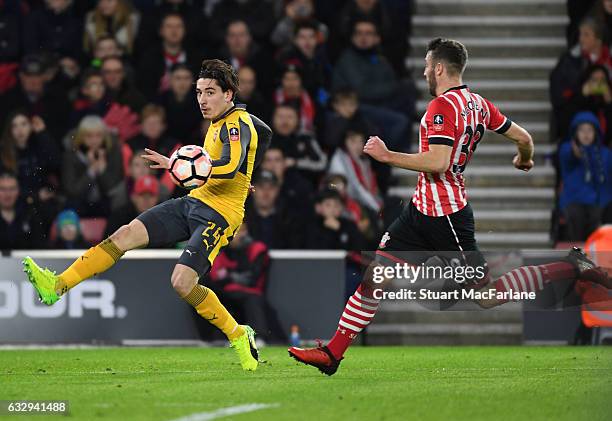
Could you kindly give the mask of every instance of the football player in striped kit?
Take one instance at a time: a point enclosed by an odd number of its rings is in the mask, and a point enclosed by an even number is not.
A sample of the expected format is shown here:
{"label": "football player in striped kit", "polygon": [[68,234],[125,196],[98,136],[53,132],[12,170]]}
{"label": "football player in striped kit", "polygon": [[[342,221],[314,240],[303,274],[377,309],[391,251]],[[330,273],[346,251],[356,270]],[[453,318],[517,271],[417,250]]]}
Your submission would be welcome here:
{"label": "football player in striped kit", "polygon": [[362,282],[348,301],[340,319],[336,333],[327,345],[308,349],[291,347],[288,354],[297,360],[315,367],[328,376],[334,374],[351,342],[372,320],[378,309],[380,294],[374,293],[384,287],[384,283],[377,283],[373,276],[377,266],[445,264],[450,263],[443,256],[451,251],[460,257],[461,266],[486,268],[481,274],[461,283],[458,287],[507,294],[479,294],[488,297],[475,301],[483,308],[495,307],[508,301],[497,296],[509,296],[521,292],[538,292],[551,282],[581,279],[587,279],[612,289],[612,280],[578,249],[573,249],[566,258],[554,263],[516,268],[497,279],[489,277],[485,260],[476,243],[473,212],[468,202],[462,174],[487,129],[503,135],[517,145],[517,153],[512,162],[518,170],[529,171],[533,166],[534,145],[531,136],[526,130],[503,115],[490,101],[471,91],[462,81],[468,55],[466,47],[456,40],[437,38],[429,43],[426,54],[424,75],[433,99],[421,121],[419,137],[419,152],[411,154],[390,151],[378,136],[370,137],[364,148],[364,152],[380,162],[396,167],[419,172],[415,193],[398,218],[391,224],[381,240],[375,262],[368,267]]}

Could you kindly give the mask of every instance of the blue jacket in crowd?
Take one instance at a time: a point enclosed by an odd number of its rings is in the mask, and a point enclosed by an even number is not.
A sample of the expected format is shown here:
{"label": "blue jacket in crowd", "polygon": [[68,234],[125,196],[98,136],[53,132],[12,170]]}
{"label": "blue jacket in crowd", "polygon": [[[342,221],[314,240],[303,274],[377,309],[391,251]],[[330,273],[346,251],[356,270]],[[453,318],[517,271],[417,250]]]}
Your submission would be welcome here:
{"label": "blue jacket in crowd", "polygon": [[[612,153],[602,142],[602,134],[600,125],[596,116],[590,112],[580,112],[573,118],[570,129],[571,136],[560,146],[559,153],[560,168],[563,185],[559,201],[560,208],[563,209],[573,203],[604,207],[612,202]],[[581,158],[577,158],[573,152],[571,144],[576,137],[576,130],[581,123],[590,123],[596,128],[596,138],[592,145],[586,146],[580,146],[583,152]]]}

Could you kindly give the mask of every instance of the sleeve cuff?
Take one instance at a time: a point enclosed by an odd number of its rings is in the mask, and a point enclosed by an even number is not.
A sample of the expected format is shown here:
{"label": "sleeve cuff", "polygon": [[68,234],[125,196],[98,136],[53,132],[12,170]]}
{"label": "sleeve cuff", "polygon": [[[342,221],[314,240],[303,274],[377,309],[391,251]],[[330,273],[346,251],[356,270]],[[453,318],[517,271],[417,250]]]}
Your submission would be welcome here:
{"label": "sleeve cuff", "polygon": [[454,142],[454,141],[449,138],[443,137],[431,137],[427,140],[430,145],[438,144],[436,145],[442,145],[453,146]]}
{"label": "sleeve cuff", "polygon": [[502,126],[495,130],[495,132],[499,134],[503,134],[508,131],[512,124],[512,121],[508,118],[506,118],[506,120],[504,124]]}

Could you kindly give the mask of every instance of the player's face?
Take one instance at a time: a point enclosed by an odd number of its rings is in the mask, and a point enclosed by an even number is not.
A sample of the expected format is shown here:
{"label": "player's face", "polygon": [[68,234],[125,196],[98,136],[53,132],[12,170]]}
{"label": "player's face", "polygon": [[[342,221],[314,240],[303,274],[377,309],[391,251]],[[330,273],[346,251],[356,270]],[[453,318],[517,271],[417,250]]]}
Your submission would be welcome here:
{"label": "player's face", "polygon": [[606,14],[612,14],[612,0],[603,0],[603,4],[604,8]]}
{"label": "player's face", "polygon": [[22,114],[17,114],[13,119],[11,126],[11,133],[18,147],[25,147],[32,131],[32,127],[30,121],[26,116]]}
{"label": "player's face", "polygon": [[425,59],[425,64],[426,62],[424,73],[429,89],[430,94],[435,97],[437,94],[437,82],[435,76],[435,67],[433,63],[432,54],[431,52],[428,52]]}
{"label": "player's face", "polygon": [[202,114],[205,119],[213,120],[220,116],[231,106],[232,98],[232,91],[230,90],[223,92],[215,79],[209,79],[199,78],[196,83],[196,94],[199,106]]}

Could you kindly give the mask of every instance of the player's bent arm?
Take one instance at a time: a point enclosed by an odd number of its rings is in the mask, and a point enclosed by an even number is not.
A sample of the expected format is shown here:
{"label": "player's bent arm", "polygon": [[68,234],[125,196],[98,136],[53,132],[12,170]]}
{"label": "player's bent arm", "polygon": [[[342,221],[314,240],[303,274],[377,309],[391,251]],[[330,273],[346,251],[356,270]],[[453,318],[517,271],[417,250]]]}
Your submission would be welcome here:
{"label": "player's bent arm", "polygon": [[534,146],[532,138],[530,134],[524,128],[513,122],[510,127],[503,135],[507,138],[511,140],[517,145],[518,151],[521,161],[525,162],[529,161],[533,159],[534,151]]}
{"label": "player's bent arm", "polygon": [[230,179],[236,174],[245,158],[247,146],[250,142],[250,131],[248,127],[240,124],[240,133],[235,126],[229,129],[226,123],[220,131],[219,136],[223,143],[222,154],[220,158],[212,161],[211,178]]}
{"label": "player's bent arm", "polygon": [[451,159],[452,147],[447,145],[437,144],[429,146],[430,150],[426,152],[410,154],[390,151],[386,163],[393,166],[418,172],[435,173],[441,173],[447,170]]}

